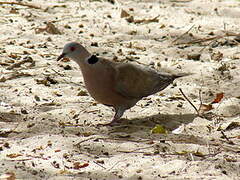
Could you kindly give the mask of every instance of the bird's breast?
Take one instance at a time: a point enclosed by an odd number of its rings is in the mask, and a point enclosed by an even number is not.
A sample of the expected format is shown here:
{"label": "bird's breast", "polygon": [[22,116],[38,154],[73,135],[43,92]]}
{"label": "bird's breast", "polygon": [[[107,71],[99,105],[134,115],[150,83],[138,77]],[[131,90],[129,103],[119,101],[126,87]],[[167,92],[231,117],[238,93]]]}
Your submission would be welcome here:
{"label": "bird's breast", "polygon": [[89,93],[94,99],[100,103],[105,104],[111,105],[113,106],[125,103],[125,98],[115,92],[114,87],[114,71],[111,69],[107,67],[95,66],[90,66],[83,68],[81,67],[85,85]]}

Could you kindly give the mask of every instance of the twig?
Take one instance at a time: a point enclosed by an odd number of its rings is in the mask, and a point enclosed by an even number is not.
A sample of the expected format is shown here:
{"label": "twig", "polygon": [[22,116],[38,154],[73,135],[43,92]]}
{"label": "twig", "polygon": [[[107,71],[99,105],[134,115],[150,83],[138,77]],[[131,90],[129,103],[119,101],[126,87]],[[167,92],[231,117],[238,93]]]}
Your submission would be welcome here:
{"label": "twig", "polygon": [[43,8],[33,5],[19,2],[0,2],[0,5],[8,4],[12,5],[16,5],[25,6],[31,8],[37,9],[41,9]]}
{"label": "twig", "polygon": [[183,92],[181,88],[179,88],[179,89],[181,93],[188,102],[190,103],[197,113],[199,116],[199,112],[195,105],[189,100]]}
{"label": "twig", "polygon": [[112,167],[108,169],[108,171],[112,170],[117,164],[121,162],[122,161],[119,161],[115,163]]}
{"label": "twig", "polygon": [[194,161],[194,158],[192,153],[189,153],[191,160]]}
{"label": "twig", "polygon": [[229,144],[234,145],[233,141],[232,141],[227,137],[223,131],[221,131],[221,133],[223,136],[223,138],[227,140]]}
{"label": "twig", "polygon": [[91,137],[87,139],[85,139],[83,140],[74,145],[75,146],[77,146],[84,142],[94,139],[99,139],[95,137]]}
{"label": "twig", "polygon": [[202,53],[204,49],[205,49],[212,43],[216,41],[216,39],[215,39],[211,41],[198,52],[201,53]]}
{"label": "twig", "polygon": [[198,111],[199,112],[202,105],[203,105],[202,98],[202,93],[203,83],[204,85],[202,70],[201,73],[201,79],[202,83],[201,81],[201,87],[199,91],[199,95],[200,105]]}
{"label": "twig", "polygon": [[188,42],[178,43],[175,45],[186,44],[193,44],[200,43],[204,42],[211,41],[219,39],[226,37],[236,36],[240,36],[240,34],[235,33],[231,32],[225,32],[225,34],[223,35],[219,35],[217,36],[204,38],[200,39],[196,39]]}
{"label": "twig", "polygon": [[23,60],[19,62],[15,63],[5,69],[9,70],[13,70],[12,69],[20,67],[21,65],[27,63],[32,63],[28,66],[30,67],[35,66],[35,61],[33,61],[33,59],[29,57],[29,58]]}
{"label": "twig", "polygon": [[199,91],[199,95],[200,105],[198,111],[198,113],[200,109],[203,104],[202,101],[202,97],[201,88]]}
{"label": "twig", "polygon": [[107,169],[107,168],[98,163],[99,162],[93,161],[95,164],[103,168],[103,169]]}
{"label": "twig", "polygon": [[157,19],[160,15],[157,16],[151,19],[145,19],[137,20],[133,20],[133,22],[137,24],[144,23],[157,22],[158,22],[158,19]]}
{"label": "twig", "polygon": [[181,3],[185,3],[193,1],[191,0],[170,0],[170,2]]}
{"label": "twig", "polygon": [[57,74],[61,76],[62,77],[66,76],[65,75],[61,73],[60,73],[54,69],[50,69],[53,71]]}
{"label": "twig", "polygon": [[121,151],[121,150],[117,152],[131,153],[132,153],[136,152],[140,150],[147,149],[154,147],[153,145],[148,147],[139,148],[129,151]]}
{"label": "twig", "polygon": [[191,31],[191,29],[196,25],[192,25],[187,31],[178,37],[173,41],[171,42],[174,43],[185,35],[190,31]]}

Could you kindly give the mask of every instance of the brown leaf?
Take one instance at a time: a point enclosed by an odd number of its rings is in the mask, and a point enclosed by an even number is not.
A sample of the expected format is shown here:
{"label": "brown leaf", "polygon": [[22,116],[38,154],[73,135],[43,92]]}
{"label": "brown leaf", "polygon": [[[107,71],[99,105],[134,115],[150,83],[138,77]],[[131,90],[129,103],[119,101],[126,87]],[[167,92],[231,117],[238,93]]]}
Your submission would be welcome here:
{"label": "brown leaf", "polygon": [[6,173],[1,175],[0,178],[0,179],[7,180],[16,180],[16,176],[15,173],[11,172],[6,172]]}
{"label": "brown leaf", "polygon": [[123,18],[131,16],[130,15],[130,14],[126,12],[126,11],[122,9],[120,17]]}
{"label": "brown leaf", "polygon": [[13,59],[20,59],[22,57],[16,53],[12,53],[12,52],[7,56]]}
{"label": "brown leaf", "polygon": [[10,8],[12,9],[9,11],[9,13],[14,14],[19,14],[18,9],[14,8]]}
{"label": "brown leaf", "polygon": [[143,23],[147,24],[148,23],[155,22],[159,22],[158,18],[159,16],[159,15],[155,17],[150,19],[146,19],[134,20],[133,22],[137,24]]}
{"label": "brown leaf", "polygon": [[42,32],[46,32],[50,34],[62,34],[60,30],[56,28],[56,27],[52,22],[48,22],[46,26],[47,27],[41,28],[37,28],[35,29],[35,33],[38,34]]}
{"label": "brown leaf", "polygon": [[219,103],[222,99],[224,97],[224,93],[218,93],[216,96],[216,97],[212,103],[211,101],[211,104],[215,103]]}
{"label": "brown leaf", "polygon": [[222,53],[218,51],[219,52],[213,52],[211,55],[211,59],[215,61],[221,61],[223,58],[223,53]]}
{"label": "brown leaf", "polygon": [[73,166],[75,166],[72,168],[77,169],[84,168],[90,165],[89,164],[89,163],[80,164],[80,162],[74,162]]}
{"label": "brown leaf", "polygon": [[59,163],[58,163],[55,161],[54,160],[51,164],[53,167],[59,169],[60,167]]}
{"label": "brown leaf", "polygon": [[22,156],[22,154],[14,153],[10,154],[5,155],[10,158],[15,158],[21,156]]}
{"label": "brown leaf", "polygon": [[199,108],[199,113],[201,114],[205,112],[209,111],[213,109],[213,106],[210,104],[202,104]]}

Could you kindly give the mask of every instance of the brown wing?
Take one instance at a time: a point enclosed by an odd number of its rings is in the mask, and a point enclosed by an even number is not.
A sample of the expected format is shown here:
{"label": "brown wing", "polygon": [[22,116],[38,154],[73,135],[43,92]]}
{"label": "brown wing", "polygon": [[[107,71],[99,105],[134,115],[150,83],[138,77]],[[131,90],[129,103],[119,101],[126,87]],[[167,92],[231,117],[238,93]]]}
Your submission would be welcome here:
{"label": "brown wing", "polygon": [[168,86],[175,78],[171,74],[165,73],[161,73],[149,68],[138,65],[127,63],[123,63],[125,64],[119,64],[115,66],[116,70],[115,85],[115,90],[122,95],[129,98],[137,98],[141,99],[143,97],[148,96],[162,90]]}

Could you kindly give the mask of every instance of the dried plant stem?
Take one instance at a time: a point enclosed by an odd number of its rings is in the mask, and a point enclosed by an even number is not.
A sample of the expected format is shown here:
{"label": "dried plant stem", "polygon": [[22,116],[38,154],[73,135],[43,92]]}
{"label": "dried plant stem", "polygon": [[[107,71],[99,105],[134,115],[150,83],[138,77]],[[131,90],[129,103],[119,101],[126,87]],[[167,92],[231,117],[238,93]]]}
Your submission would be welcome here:
{"label": "dried plant stem", "polygon": [[31,8],[37,9],[41,9],[42,8],[34,5],[18,2],[0,2],[0,5],[8,4],[11,5],[16,5],[25,6]]}
{"label": "dried plant stem", "polygon": [[188,102],[190,103],[197,113],[199,116],[199,112],[195,105],[191,102],[183,92],[181,88],[179,88],[179,89],[181,93]]}

